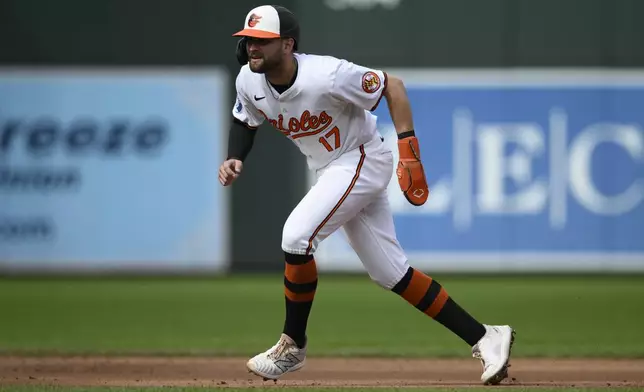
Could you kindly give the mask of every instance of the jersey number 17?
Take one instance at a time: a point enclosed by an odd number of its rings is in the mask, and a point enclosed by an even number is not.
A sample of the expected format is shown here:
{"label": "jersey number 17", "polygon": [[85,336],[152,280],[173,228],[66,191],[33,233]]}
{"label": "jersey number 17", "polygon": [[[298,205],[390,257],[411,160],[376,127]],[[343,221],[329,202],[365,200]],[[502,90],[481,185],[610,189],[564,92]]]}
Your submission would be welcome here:
{"label": "jersey number 17", "polygon": [[[336,125],[328,132],[323,136],[319,138],[319,142],[330,152],[340,147],[340,140],[339,129]],[[333,147],[329,142],[333,135]]]}

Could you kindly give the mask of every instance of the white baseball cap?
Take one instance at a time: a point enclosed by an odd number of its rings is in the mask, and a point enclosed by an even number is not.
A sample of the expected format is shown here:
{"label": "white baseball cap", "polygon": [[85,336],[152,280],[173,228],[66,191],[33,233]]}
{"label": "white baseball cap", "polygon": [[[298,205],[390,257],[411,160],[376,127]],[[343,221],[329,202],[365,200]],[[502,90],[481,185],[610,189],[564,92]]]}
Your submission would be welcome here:
{"label": "white baseball cap", "polygon": [[299,40],[299,24],[294,14],[284,7],[280,6],[266,5],[262,5],[251,10],[246,16],[243,29],[232,35],[235,36],[260,38],[293,38],[297,43]]}

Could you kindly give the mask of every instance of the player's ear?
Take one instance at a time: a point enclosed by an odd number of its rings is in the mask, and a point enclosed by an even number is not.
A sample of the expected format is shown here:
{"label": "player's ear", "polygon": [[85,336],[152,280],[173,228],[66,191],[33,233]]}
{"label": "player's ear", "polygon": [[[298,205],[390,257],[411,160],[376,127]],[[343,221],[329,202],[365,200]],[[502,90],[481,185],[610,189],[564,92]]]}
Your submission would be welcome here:
{"label": "player's ear", "polygon": [[291,52],[294,52],[294,44],[295,42],[293,38],[286,38],[288,39],[283,40],[283,46],[284,50],[288,51],[290,49]]}

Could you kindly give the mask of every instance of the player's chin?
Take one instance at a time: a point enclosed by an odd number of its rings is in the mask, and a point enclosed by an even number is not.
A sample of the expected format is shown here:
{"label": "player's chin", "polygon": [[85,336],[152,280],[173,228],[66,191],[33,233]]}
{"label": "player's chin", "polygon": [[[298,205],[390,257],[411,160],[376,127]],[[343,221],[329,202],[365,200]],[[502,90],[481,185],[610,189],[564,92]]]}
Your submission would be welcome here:
{"label": "player's chin", "polygon": [[264,60],[261,58],[252,58],[250,59],[249,60],[249,68],[254,72],[259,73],[263,73],[264,71]]}

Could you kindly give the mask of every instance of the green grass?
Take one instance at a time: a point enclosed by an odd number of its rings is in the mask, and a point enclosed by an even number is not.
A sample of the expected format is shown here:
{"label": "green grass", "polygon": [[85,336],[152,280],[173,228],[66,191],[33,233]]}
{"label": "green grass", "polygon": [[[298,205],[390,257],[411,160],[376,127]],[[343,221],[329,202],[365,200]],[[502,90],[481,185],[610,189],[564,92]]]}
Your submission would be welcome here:
{"label": "green grass", "polygon": [[[133,353],[250,355],[275,343],[283,324],[283,288],[281,275],[266,276],[206,279],[0,279],[0,350],[5,352],[126,354]],[[628,277],[436,277],[452,296],[482,322],[511,324],[518,330],[514,356],[601,356],[644,357],[644,276]],[[392,293],[379,288],[365,276],[349,277],[326,276],[322,273],[309,325],[310,351],[316,355],[470,356],[469,348],[455,336]]]}

